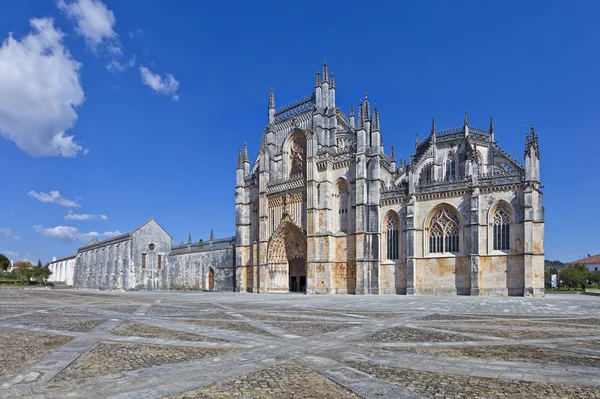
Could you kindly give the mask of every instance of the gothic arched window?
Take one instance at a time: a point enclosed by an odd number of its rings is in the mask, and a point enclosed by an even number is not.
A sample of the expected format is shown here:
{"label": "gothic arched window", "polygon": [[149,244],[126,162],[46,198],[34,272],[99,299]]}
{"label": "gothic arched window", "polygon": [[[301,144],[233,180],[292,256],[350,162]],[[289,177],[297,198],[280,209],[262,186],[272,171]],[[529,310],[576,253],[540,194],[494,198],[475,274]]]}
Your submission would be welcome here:
{"label": "gothic arched window", "polygon": [[252,203],[252,207],[251,230],[251,241],[258,241],[259,239],[259,204],[258,199]]}
{"label": "gothic arched window", "polygon": [[457,175],[457,164],[455,155],[452,153],[450,153],[446,162],[446,171],[445,176],[446,180],[455,180]]}
{"label": "gothic arched window", "polygon": [[393,214],[389,214],[386,219],[385,228],[385,232],[386,236],[385,240],[386,244],[386,259],[391,260],[395,260],[399,259],[399,223],[397,218]]}
{"label": "gothic arched window", "polygon": [[435,213],[432,217],[429,224],[429,253],[448,253],[459,252],[459,223],[457,215],[452,211],[446,208],[442,208]]}
{"label": "gothic arched window", "polygon": [[422,168],[419,178],[419,184],[428,184],[432,183],[434,179],[433,172],[433,164],[428,164]]}
{"label": "gothic arched window", "polygon": [[337,200],[336,198],[337,218],[337,230],[345,233],[349,233],[349,219],[348,215],[349,201],[349,190],[347,184],[343,181],[339,181],[337,185],[336,192]]}
{"label": "gothic arched window", "polygon": [[503,206],[498,206],[494,213],[493,222],[493,250],[506,250],[510,249],[510,215],[508,210]]}

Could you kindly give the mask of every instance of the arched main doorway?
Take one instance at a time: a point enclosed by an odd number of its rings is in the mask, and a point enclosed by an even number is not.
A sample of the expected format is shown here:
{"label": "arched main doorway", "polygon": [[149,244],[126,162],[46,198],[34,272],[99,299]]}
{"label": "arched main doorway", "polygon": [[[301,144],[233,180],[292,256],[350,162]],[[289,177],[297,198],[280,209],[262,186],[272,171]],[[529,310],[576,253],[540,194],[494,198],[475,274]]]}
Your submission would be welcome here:
{"label": "arched main doorway", "polygon": [[306,292],[307,283],[306,260],[306,237],[300,228],[292,222],[287,214],[279,227],[270,240],[268,251],[269,277],[269,282],[267,290],[270,292]]}

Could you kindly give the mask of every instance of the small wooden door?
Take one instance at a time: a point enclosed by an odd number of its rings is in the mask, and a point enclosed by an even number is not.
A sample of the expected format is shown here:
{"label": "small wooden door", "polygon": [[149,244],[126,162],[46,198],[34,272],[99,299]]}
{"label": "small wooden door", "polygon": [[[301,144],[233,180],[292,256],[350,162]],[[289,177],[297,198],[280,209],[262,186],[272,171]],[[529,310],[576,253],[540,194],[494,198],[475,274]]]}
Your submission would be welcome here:
{"label": "small wooden door", "polygon": [[214,289],[214,272],[212,268],[210,268],[208,272],[208,289],[209,291],[213,291]]}

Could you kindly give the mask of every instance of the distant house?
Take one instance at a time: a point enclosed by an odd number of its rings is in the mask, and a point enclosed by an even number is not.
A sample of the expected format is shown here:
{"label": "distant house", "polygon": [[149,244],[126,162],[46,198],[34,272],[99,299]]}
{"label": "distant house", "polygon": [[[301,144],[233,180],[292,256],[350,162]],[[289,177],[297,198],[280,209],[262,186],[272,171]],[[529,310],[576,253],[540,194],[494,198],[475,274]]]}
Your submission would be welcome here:
{"label": "distant house", "polygon": [[30,268],[34,266],[29,262],[24,261],[20,261],[12,264],[8,269],[9,272],[15,270],[23,268]]}
{"label": "distant house", "polygon": [[580,264],[586,266],[587,269],[592,272],[600,270],[600,254],[596,254],[598,255],[588,255],[588,257],[578,260],[571,262],[568,263],[571,265]]}

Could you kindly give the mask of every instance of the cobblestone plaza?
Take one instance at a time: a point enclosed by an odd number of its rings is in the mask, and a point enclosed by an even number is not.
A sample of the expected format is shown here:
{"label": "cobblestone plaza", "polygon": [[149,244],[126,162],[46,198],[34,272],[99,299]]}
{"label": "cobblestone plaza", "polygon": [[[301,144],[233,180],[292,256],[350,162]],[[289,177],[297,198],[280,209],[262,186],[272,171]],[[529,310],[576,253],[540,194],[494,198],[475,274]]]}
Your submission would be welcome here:
{"label": "cobblestone plaza", "polygon": [[293,294],[242,295],[231,293],[167,292],[104,292],[73,290],[0,290],[0,397],[5,398],[395,398],[479,397],[600,398],[600,298],[580,295],[549,295],[545,298],[488,297],[308,296]]}

